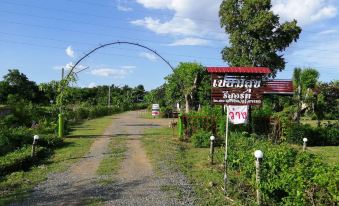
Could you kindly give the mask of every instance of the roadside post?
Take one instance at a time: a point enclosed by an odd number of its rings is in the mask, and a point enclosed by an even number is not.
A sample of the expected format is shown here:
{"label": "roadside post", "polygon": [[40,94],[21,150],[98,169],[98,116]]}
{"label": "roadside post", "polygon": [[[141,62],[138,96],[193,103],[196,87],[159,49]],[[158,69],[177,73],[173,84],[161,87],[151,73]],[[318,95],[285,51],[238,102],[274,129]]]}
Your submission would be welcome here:
{"label": "roadside post", "polygon": [[256,159],[255,163],[256,171],[256,192],[257,204],[260,205],[261,205],[261,197],[259,185],[260,185],[260,159],[264,158],[263,157],[263,152],[260,150],[256,150],[254,153],[254,155]]}
{"label": "roadside post", "polygon": [[307,146],[307,143],[308,139],[307,138],[303,138],[303,151],[306,151],[307,147],[306,149]]}
{"label": "roadside post", "polygon": [[58,116],[58,127],[59,125],[58,130],[58,137],[63,138],[64,134],[64,124],[63,115],[60,113]]}
{"label": "roadside post", "polygon": [[224,164],[224,194],[227,195],[227,158],[228,152],[227,154],[228,146],[228,127],[229,123],[228,119],[229,121],[228,114],[229,116],[228,106],[224,106],[226,107],[226,123],[225,140],[225,147]]}
{"label": "roadside post", "polygon": [[179,138],[181,138],[183,134],[183,127],[182,123],[183,125],[182,120],[182,113],[179,113],[178,118],[178,134]]}
{"label": "roadside post", "polygon": [[211,165],[215,164],[214,163],[214,160],[213,162],[214,158],[214,144],[215,138],[216,137],[212,136],[210,138],[210,157]]}
{"label": "roadside post", "polygon": [[33,139],[32,150],[31,157],[35,157],[35,153],[37,141],[39,138],[39,136],[38,135],[34,135]]}

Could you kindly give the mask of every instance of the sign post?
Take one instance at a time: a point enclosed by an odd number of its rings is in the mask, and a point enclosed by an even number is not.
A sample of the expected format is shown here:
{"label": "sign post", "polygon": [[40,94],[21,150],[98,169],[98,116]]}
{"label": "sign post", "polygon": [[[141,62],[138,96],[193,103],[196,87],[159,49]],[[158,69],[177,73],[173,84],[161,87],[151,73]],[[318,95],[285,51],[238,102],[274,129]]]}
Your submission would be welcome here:
{"label": "sign post", "polygon": [[228,114],[229,116],[228,106],[225,105],[226,109],[226,123],[225,140],[225,148],[224,165],[224,194],[227,195],[227,156],[228,152],[227,154],[228,144],[228,129],[229,121]]}
{"label": "sign post", "polygon": [[268,80],[267,75],[271,73],[270,68],[260,67],[207,67],[207,71],[211,74],[211,100],[213,104],[223,105],[226,111],[225,145],[224,168],[224,194],[227,195],[227,171],[228,145],[229,121],[234,124],[242,124],[246,123],[248,116],[248,107],[250,106],[262,104],[263,95],[268,94],[274,94],[293,95],[293,85],[291,80]]}

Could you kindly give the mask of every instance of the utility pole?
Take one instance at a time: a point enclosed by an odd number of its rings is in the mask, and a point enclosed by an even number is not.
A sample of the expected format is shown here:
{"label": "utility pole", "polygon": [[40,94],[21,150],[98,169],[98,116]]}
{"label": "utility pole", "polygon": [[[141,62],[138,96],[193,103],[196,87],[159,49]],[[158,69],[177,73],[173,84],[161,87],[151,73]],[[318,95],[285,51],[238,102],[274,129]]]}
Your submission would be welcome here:
{"label": "utility pole", "polygon": [[[62,112],[62,106],[61,104],[59,108],[58,123],[58,136],[59,138],[63,138],[64,134],[64,122]],[[62,68],[61,81],[64,79],[64,68]],[[62,105],[62,102],[61,103]]]}
{"label": "utility pole", "polygon": [[108,107],[112,106],[111,105],[111,85],[108,85]]}

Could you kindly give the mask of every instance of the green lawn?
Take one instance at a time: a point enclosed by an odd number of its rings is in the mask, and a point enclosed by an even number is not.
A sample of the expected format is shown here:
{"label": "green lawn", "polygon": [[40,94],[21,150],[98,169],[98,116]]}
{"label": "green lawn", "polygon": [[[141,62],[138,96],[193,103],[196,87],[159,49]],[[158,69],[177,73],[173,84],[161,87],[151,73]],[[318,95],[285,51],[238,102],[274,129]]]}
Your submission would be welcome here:
{"label": "green lawn", "polygon": [[[186,175],[193,186],[198,198],[195,204],[200,205],[211,205],[215,206],[222,205],[232,205],[236,203],[226,199],[221,188],[223,184],[222,177],[223,179],[222,172],[223,166],[221,161],[212,166],[209,163],[209,148],[193,148],[191,144],[180,142],[177,137],[172,137],[172,129],[168,128],[163,128],[161,129],[149,129],[142,139],[147,153],[157,169],[157,162],[165,161],[175,170],[180,170]],[[172,193],[177,193],[179,198],[181,193],[180,188],[171,186],[171,188],[163,188],[166,189],[170,189]]]}
{"label": "green lawn", "polygon": [[65,171],[71,164],[79,160],[88,152],[90,147],[94,140],[93,138],[89,138],[87,137],[103,134],[105,128],[112,122],[113,118],[112,116],[104,117],[85,121],[81,124],[74,127],[74,129],[70,134],[74,138],[64,138],[65,146],[56,149],[51,156],[40,164],[32,168],[28,171],[21,171],[13,173],[0,179],[0,205],[3,205],[9,202],[23,198],[28,195],[31,190],[39,183],[46,180],[48,174],[52,173]]}
{"label": "green lawn", "polygon": [[308,147],[307,149],[312,152],[318,155],[323,157],[322,159],[329,164],[333,165],[338,164],[339,164],[339,146],[326,146],[320,147],[321,146],[317,147]]}

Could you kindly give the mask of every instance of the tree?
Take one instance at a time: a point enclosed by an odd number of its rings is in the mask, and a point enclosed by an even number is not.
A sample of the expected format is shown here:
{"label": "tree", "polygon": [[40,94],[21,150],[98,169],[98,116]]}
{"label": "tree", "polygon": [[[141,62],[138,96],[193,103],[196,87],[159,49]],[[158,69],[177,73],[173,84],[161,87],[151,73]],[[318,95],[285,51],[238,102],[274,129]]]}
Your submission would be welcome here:
{"label": "tree", "polygon": [[171,102],[172,104],[184,99],[185,103],[185,111],[188,112],[190,111],[190,107],[194,99],[194,97],[197,93],[198,89],[202,84],[202,80],[207,79],[203,76],[207,75],[202,65],[196,63],[188,62],[180,63],[178,67],[174,69],[173,73],[165,78],[168,83],[166,87],[166,96],[170,98],[173,102]]}
{"label": "tree", "polygon": [[295,68],[293,74],[293,82],[295,94],[295,98],[297,105],[297,111],[295,115],[295,118],[297,122],[297,124],[300,124],[300,115],[302,102],[301,91],[301,73],[302,69],[300,68]]}
{"label": "tree", "polygon": [[270,0],[224,0],[221,4],[219,13],[221,25],[229,35],[230,46],[226,46],[222,51],[222,58],[231,66],[260,66],[269,67],[272,71],[272,76],[275,77],[277,72],[283,70],[285,66],[285,61],[281,53],[294,41],[298,40],[301,29],[297,24],[296,20],[280,24],[278,15],[273,14],[271,10],[272,5]]}
{"label": "tree", "polygon": [[5,82],[4,85],[9,85],[8,90],[9,88],[9,94],[14,94],[23,99],[30,101],[36,102],[40,102],[41,98],[40,94],[39,89],[35,82],[29,80],[26,75],[22,73],[21,74],[19,70],[16,69],[12,69],[14,70],[8,70],[8,74],[7,74],[3,77]]}

